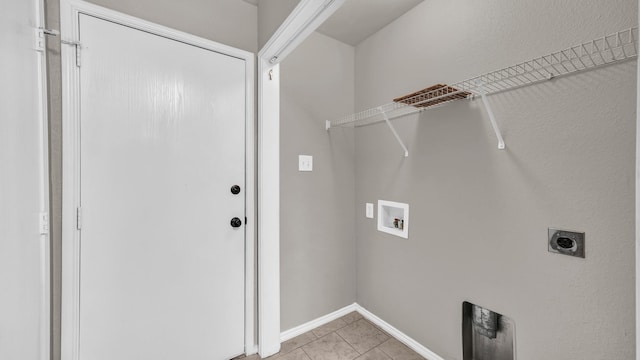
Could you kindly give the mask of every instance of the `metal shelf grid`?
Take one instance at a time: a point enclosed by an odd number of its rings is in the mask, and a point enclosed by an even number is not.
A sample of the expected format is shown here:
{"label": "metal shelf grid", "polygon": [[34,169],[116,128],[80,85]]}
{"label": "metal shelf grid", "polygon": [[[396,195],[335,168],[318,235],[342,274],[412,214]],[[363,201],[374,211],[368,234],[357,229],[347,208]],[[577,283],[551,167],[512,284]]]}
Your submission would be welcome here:
{"label": "metal shelf grid", "polygon": [[[419,112],[429,108],[442,106],[463,97],[451,96],[467,93],[472,93],[468,97],[488,95],[521,87],[563,76],[635,58],[638,56],[638,26],[608,35],[508,67],[481,75],[447,86],[403,100],[407,103],[393,102],[326,122],[326,128],[341,126],[356,127],[375,123]],[[456,88],[456,92],[449,92],[451,87]],[[425,103],[434,103],[423,107],[419,106]]]}

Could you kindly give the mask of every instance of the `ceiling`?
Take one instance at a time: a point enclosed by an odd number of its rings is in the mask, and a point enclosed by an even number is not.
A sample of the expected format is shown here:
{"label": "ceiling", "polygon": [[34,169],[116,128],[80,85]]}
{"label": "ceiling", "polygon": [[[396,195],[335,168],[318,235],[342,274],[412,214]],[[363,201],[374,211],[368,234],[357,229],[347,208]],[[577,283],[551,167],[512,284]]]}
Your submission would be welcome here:
{"label": "ceiling", "polygon": [[343,6],[339,8],[336,12],[319,27],[317,31],[323,34],[350,45],[355,46],[384,27],[392,22],[424,0],[346,0]]}
{"label": "ceiling", "polygon": [[[355,46],[405,13],[423,1],[424,0],[346,0],[344,4],[328,19],[319,27],[317,31],[323,34],[350,45]],[[258,0],[242,0],[257,6]]]}

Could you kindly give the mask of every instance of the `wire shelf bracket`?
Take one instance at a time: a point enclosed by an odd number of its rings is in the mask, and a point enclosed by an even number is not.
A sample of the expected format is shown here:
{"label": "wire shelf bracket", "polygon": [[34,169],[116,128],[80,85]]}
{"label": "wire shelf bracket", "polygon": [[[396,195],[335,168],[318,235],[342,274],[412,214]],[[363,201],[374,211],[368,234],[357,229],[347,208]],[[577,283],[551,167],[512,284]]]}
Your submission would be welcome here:
{"label": "wire shelf bracket", "polygon": [[382,122],[386,122],[405,151],[405,157],[408,152],[389,120],[449,104],[460,99],[471,99],[477,96],[481,98],[498,141],[498,149],[505,149],[505,143],[487,96],[550,80],[555,78],[638,58],[638,27],[636,26],[561,50],[501,69],[483,74],[463,81],[410,97],[405,97],[402,102],[393,102],[326,122],[326,131],[333,127],[357,127]]}
{"label": "wire shelf bracket", "polygon": [[505,143],[500,130],[498,126],[491,106],[487,98],[485,89],[483,85],[479,83],[479,92],[486,111],[488,115],[493,129],[495,133],[496,137],[498,141],[498,150],[505,150]]}
{"label": "wire shelf bracket", "polygon": [[382,107],[380,107],[379,110],[389,128],[400,145],[404,151],[404,157],[408,157],[409,153],[407,148],[395,129],[391,123],[389,118],[386,113]]}

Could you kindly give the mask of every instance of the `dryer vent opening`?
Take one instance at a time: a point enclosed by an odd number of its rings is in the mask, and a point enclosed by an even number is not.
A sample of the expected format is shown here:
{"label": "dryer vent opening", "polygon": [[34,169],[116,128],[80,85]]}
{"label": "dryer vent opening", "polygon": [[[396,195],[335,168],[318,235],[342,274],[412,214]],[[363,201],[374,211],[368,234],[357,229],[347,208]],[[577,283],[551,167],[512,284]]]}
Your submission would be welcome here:
{"label": "dryer vent opening", "polygon": [[514,324],[511,319],[490,309],[467,302],[464,302],[462,308],[463,321],[462,326],[463,352],[463,360],[515,360],[515,339]]}

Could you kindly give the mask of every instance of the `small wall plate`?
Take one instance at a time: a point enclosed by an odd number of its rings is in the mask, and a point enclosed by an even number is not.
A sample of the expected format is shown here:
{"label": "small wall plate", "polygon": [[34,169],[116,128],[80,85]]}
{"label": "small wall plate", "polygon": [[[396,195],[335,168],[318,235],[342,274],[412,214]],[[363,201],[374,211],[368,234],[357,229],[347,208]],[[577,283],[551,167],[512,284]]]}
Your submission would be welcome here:
{"label": "small wall plate", "polygon": [[578,232],[563,230],[548,228],[548,251],[550,252],[582,258],[585,258],[585,232]]}

